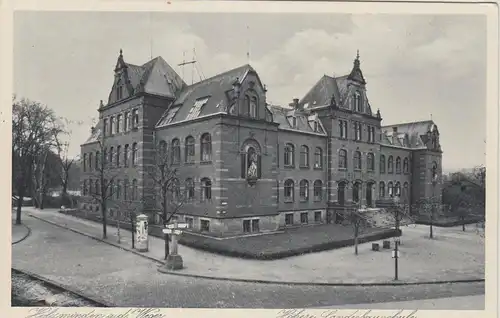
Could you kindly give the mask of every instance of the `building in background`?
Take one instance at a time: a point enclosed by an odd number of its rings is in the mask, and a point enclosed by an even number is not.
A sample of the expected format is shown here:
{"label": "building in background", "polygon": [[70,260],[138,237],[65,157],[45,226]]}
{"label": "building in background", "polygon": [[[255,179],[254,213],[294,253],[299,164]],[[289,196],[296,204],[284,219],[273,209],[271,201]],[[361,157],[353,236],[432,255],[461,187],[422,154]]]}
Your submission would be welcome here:
{"label": "building in background", "polygon": [[[286,107],[267,104],[266,87],[255,70],[248,64],[189,85],[160,56],[141,66],[125,63],[121,50],[114,72],[115,77],[107,103],[99,106],[99,123],[81,149],[84,168],[81,177],[82,192],[85,197],[80,207],[90,213],[100,213],[88,194],[97,188],[94,171],[98,139],[105,136],[106,147],[115,177],[113,186],[121,187],[119,200],[136,201],[142,211],[153,216],[154,195],[147,192],[152,181],[145,169],[154,163],[155,144],[163,140],[169,145],[178,171],[181,190],[189,195],[178,216],[192,226],[191,230],[217,235],[230,235],[271,231],[286,227],[310,224],[332,223],[344,212],[361,205],[375,206],[378,199],[394,195],[401,196],[403,202],[417,206],[425,199],[441,200],[442,153],[437,126],[432,120],[383,126],[381,111],[373,111],[366,92],[366,82],[361,71],[358,55],[349,74],[341,77],[324,76],[300,99],[295,99]],[[110,218],[126,218],[127,211],[110,209]],[[158,218],[152,217],[152,222],[159,222]]]}

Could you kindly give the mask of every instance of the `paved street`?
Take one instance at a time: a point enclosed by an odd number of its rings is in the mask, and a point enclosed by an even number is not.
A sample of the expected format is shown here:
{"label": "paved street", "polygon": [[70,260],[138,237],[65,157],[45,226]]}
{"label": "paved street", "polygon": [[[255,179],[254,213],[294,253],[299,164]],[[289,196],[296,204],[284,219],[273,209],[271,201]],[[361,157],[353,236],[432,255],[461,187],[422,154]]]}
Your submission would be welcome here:
{"label": "paved street", "polygon": [[[354,255],[353,247],[350,247],[270,261],[247,260],[213,254],[184,246],[179,246],[179,252],[183,257],[185,268],[182,273],[214,277],[293,282],[338,283],[369,283],[392,282],[394,277],[394,260],[391,256],[391,250],[371,251],[371,243],[360,244],[358,256]],[[484,239],[478,235],[470,228],[464,233],[460,228],[434,228],[435,239],[428,240],[428,226],[403,227],[401,254],[399,261],[399,279],[406,282],[455,280],[484,278],[484,262],[485,256]],[[55,223],[76,229],[92,236],[100,238],[102,234],[102,225],[97,223],[62,214],[54,210],[38,210],[26,208],[27,212]],[[163,240],[150,236],[150,251],[144,255],[163,261]],[[131,248],[131,235],[129,231],[121,230],[123,241],[121,246]],[[116,243],[116,228],[108,226],[109,239]]]}
{"label": "paved street", "polygon": [[387,287],[339,287],[317,286],[295,286],[275,284],[262,284],[200,279],[168,275],[157,272],[155,263],[151,261],[109,245],[23,215],[23,222],[32,229],[32,234],[25,240],[12,247],[12,264],[15,268],[27,270],[62,284],[70,285],[75,289],[119,306],[158,307],[171,307],[254,308],[317,307],[416,299],[484,294],[484,283],[428,285]]}

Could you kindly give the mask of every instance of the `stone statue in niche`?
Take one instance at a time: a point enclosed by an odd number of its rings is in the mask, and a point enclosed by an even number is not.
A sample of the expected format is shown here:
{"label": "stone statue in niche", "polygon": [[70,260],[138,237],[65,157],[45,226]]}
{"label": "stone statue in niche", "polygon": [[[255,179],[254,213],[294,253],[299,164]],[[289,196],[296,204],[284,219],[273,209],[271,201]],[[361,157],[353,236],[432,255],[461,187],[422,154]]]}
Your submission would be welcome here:
{"label": "stone statue in niche", "polygon": [[254,149],[249,147],[248,151],[247,174],[247,178],[250,179],[256,179],[258,178],[257,171],[258,173],[258,168],[257,163],[258,165],[257,158],[257,154],[256,154]]}

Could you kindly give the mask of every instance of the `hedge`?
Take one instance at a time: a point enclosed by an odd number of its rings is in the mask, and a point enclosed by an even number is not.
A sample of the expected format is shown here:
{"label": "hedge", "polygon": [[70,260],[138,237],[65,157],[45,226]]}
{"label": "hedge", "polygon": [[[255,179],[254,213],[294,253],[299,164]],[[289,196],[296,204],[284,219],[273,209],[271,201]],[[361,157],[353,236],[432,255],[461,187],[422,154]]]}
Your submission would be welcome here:
{"label": "hedge", "polygon": [[[272,260],[279,259],[311,253],[341,248],[354,245],[354,238],[324,242],[300,248],[291,248],[275,251],[268,252],[256,251],[247,251],[240,249],[235,239],[217,240],[192,234],[185,231],[179,240],[179,244],[196,249],[218,254],[226,256],[246,259],[263,260]],[[359,244],[388,238],[402,235],[402,230],[388,229],[360,236],[358,240]],[[71,210],[60,211],[61,213],[83,218],[96,222],[101,222],[101,217],[93,213],[86,215],[78,210],[75,209]],[[162,226],[151,224],[149,226],[149,235],[160,238],[163,238]],[[131,230],[131,223],[123,221],[119,223],[121,229]],[[113,219],[108,219],[107,224],[111,226],[116,226],[117,221]]]}

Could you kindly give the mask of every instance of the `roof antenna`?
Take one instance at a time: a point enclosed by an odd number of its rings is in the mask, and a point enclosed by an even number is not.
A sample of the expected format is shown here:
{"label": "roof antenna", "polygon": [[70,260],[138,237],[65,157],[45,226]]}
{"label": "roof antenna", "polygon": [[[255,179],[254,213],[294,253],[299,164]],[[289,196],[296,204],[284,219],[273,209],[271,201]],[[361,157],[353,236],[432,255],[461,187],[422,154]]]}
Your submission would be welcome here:
{"label": "roof antenna", "polygon": [[249,31],[249,27],[247,24],[247,50],[246,54],[247,60],[247,64],[250,64],[250,40]]}
{"label": "roof antenna", "polygon": [[[193,64],[197,62],[194,59],[190,61],[186,61],[185,56],[186,56],[186,52],[184,50],[183,55],[183,62],[177,65],[181,67],[182,73],[182,78],[184,81],[184,66],[188,65],[189,64]],[[193,73],[194,67],[192,70],[192,83],[193,81]],[[193,51],[194,53],[194,48]]]}
{"label": "roof antenna", "polygon": [[151,10],[148,15],[149,17],[149,28],[150,46],[150,60],[154,59],[153,58],[153,46],[152,31]]}

